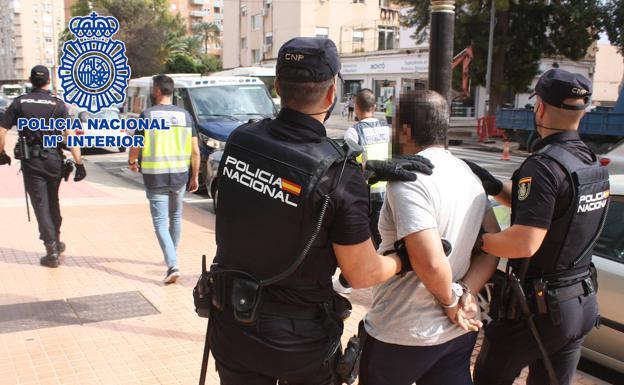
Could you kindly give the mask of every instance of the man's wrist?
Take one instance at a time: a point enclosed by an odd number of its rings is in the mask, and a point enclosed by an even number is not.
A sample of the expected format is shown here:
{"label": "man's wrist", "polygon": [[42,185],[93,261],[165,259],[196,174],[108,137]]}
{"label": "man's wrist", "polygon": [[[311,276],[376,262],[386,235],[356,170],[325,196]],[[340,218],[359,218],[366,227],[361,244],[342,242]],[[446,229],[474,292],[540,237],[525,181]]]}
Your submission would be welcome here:
{"label": "man's wrist", "polygon": [[460,300],[463,295],[464,291],[463,287],[459,284],[454,282],[451,285],[451,299],[447,301],[443,301],[439,299],[436,299],[439,305],[444,308],[453,308],[458,305]]}
{"label": "man's wrist", "polygon": [[128,162],[128,166],[129,165],[131,166],[136,165],[137,161],[136,159],[134,160],[130,160],[129,158]]}

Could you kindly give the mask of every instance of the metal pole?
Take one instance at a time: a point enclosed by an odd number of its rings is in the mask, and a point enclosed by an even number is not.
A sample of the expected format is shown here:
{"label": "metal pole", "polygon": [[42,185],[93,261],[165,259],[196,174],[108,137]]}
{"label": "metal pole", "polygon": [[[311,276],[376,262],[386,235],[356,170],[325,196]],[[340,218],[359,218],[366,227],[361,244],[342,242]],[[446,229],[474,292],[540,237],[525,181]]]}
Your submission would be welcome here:
{"label": "metal pole", "polygon": [[452,68],[455,4],[455,0],[432,0],[431,7],[430,38],[429,65],[429,89],[438,92],[447,99],[450,112],[451,92],[451,82],[452,78],[451,69]]}
{"label": "metal pole", "polygon": [[496,10],[495,5],[495,0],[491,0],[490,23],[489,37],[488,50],[487,62],[486,81],[486,94],[487,102],[484,109],[484,116],[486,116],[489,107],[490,101],[489,102],[491,91],[491,76],[492,62],[493,52],[494,32],[496,20],[495,15]]}

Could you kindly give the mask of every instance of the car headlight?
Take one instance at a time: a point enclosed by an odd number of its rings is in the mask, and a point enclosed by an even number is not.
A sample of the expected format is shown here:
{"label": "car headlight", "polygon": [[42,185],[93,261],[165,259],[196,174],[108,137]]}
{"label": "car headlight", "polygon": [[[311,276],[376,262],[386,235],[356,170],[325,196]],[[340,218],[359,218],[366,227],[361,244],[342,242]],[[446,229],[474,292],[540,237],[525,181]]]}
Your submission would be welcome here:
{"label": "car headlight", "polygon": [[225,142],[221,141],[211,138],[207,138],[205,141],[206,146],[207,146],[216,150],[219,150],[224,149],[225,145]]}

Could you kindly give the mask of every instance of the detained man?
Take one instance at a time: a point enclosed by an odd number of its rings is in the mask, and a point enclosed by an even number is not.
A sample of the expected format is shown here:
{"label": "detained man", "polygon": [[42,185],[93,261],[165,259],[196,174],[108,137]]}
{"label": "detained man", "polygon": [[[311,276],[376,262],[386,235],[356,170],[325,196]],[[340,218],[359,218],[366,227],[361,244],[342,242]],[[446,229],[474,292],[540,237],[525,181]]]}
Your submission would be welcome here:
{"label": "detained man", "polygon": [[[493,215],[488,210],[488,201],[480,181],[463,161],[453,156],[445,147],[448,124],[448,107],[445,98],[432,91],[418,91],[401,96],[397,116],[395,150],[402,154],[417,154],[427,158],[434,164],[436,173],[420,176],[417,181],[388,183],[378,228],[382,237],[379,253],[390,251],[403,243],[413,270],[401,276],[394,277],[373,289],[373,305],[363,321],[367,333],[361,360],[360,385],[429,385],[433,384],[460,385],[472,384],[470,373],[470,359],[481,324],[475,298],[470,294],[478,292],[496,268],[497,258],[482,254],[472,255],[472,250],[486,213]],[[445,251],[441,242],[452,245]]]}

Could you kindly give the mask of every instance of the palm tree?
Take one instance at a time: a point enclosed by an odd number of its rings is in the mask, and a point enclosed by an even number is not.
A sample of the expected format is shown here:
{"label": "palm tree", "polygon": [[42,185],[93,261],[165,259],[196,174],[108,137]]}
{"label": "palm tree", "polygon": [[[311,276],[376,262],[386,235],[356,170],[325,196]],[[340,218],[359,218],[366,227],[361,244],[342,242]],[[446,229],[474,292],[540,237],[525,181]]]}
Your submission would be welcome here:
{"label": "palm tree", "polygon": [[205,53],[208,53],[208,47],[210,43],[216,43],[220,42],[220,37],[221,29],[218,24],[207,22],[201,22],[193,25],[192,28],[193,32],[202,36],[204,44]]}

